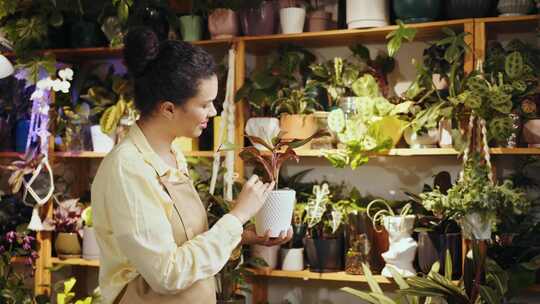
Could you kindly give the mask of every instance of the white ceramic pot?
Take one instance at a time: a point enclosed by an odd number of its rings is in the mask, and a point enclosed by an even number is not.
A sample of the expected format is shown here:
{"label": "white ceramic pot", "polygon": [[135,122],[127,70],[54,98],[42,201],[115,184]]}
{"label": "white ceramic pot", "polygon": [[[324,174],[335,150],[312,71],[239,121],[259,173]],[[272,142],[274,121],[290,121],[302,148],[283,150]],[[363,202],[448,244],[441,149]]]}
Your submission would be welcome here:
{"label": "white ceramic pot", "polygon": [[288,8],[284,8],[280,9],[280,22],[282,30],[282,33],[287,34],[298,33],[302,33],[303,31],[306,16],[306,12],[305,8],[290,7]]}
{"label": "white ceramic pot", "polygon": [[293,190],[275,190],[270,192],[263,206],[255,216],[255,221],[256,231],[258,235],[264,235],[267,230],[270,230],[270,237],[278,237],[282,230],[283,231],[287,232],[291,225],[292,218],[295,201],[295,196],[296,192]]}
{"label": "white ceramic pot", "polygon": [[93,151],[96,152],[106,153],[110,152],[113,148],[115,143],[115,139],[112,137],[102,132],[101,127],[100,125],[94,125],[90,127],[91,133],[91,135],[93,147]]}
{"label": "white ceramic pot", "polygon": [[448,82],[447,78],[440,74],[436,73],[432,74],[432,81],[434,85],[437,90],[443,90],[447,89],[449,85]]}
{"label": "white ceramic pot", "polygon": [[380,0],[376,1],[368,0],[347,0],[346,5],[347,23],[349,29],[356,28],[364,28],[385,26],[389,24],[389,13],[388,0]]}
{"label": "white ceramic pot", "polygon": [[386,263],[386,264],[381,274],[386,277],[393,277],[390,268],[392,268],[405,277],[415,276],[416,272],[413,265],[414,258],[416,253],[417,243],[411,236],[414,227],[415,217],[414,215],[409,215],[405,216],[386,216],[383,220],[383,225],[388,232],[389,236],[389,250],[383,253],[382,256]]}
{"label": "white ceramic pot", "polygon": [[533,120],[528,120],[523,126],[523,138],[526,143],[527,143],[529,147],[540,147],[540,119],[531,119]]}
{"label": "white ceramic pot", "polygon": [[277,268],[278,260],[280,245],[270,246],[256,245],[252,245],[252,256],[255,257],[263,259],[268,265],[269,269],[275,269]]}
{"label": "white ceramic pot", "polygon": [[[272,117],[257,117],[253,118],[249,118],[246,123],[245,131],[246,135],[259,137],[267,142],[271,142],[273,138],[279,134],[280,130],[280,120],[276,118]],[[265,147],[259,144],[254,144],[255,147],[260,150],[267,150]]]}
{"label": "white ceramic pot", "polygon": [[528,0],[499,0],[497,8],[501,16],[515,16],[526,15],[533,7],[532,1]]}
{"label": "white ceramic pot", "polygon": [[282,262],[281,266],[282,270],[289,271],[300,271],[304,270],[304,256],[303,254],[304,248],[293,248],[289,249],[283,248],[281,250]]}
{"label": "white ceramic pot", "polygon": [[94,228],[84,227],[83,232],[82,256],[84,259],[95,260],[99,259],[100,251],[99,252],[99,247],[97,242]]}
{"label": "white ceramic pot", "polygon": [[459,223],[461,227],[465,238],[471,240],[491,240],[492,223],[484,217],[482,217],[480,213],[471,213],[460,219]]}
{"label": "white ceramic pot", "polygon": [[429,129],[427,133],[421,134],[413,133],[411,128],[407,128],[404,133],[404,138],[407,143],[412,149],[427,148],[436,148],[439,141],[440,135],[439,129],[435,128]]}
{"label": "white ceramic pot", "polygon": [[439,126],[439,130],[440,134],[439,139],[439,147],[444,148],[452,148],[453,146],[453,142],[451,130],[452,130],[452,120],[450,119],[444,119],[440,121]]}

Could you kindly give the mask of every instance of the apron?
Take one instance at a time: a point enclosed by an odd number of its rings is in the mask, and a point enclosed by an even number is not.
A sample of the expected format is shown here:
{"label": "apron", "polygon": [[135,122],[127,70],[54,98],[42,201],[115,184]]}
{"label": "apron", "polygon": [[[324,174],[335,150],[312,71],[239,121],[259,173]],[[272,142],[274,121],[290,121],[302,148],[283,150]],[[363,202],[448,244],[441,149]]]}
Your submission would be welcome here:
{"label": "apron", "polygon": [[[180,246],[187,241],[208,230],[207,214],[198,194],[194,187],[191,179],[184,173],[178,181],[172,182],[167,180],[166,176],[160,178],[161,183],[167,191],[173,202],[173,211],[170,220],[176,244]],[[189,304],[207,304],[216,303],[215,282],[213,277],[198,281],[186,289],[174,294],[167,295],[155,293],[140,275],[125,287],[117,298],[114,303],[121,304],[157,303],[162,304],[167,304],[171,303],[180,304],[184,303]]]}

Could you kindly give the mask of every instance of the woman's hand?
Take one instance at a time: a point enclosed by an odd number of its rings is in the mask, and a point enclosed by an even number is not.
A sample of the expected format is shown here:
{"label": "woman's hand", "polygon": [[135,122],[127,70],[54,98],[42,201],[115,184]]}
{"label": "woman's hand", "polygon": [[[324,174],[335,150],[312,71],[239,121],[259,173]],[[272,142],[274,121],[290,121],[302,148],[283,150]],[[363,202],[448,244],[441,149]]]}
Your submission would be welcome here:
{"label": "woman's hand", "polygon": [[293,233],[292,227],[289,228],[287,232],[281,231],[279,237],[275,238],[269,238],[270,232],[271,231],[267,230],[264,236],[259,236],[257,235],[253,226],[248,226],[250,227],[245,228],[242,236],[241,244],[250,245],[260,245],[269,246],[280,245],[288,242],[292,239]]}
{"label": "woman's hand", "polygon": [[237,217],[243,225],[251,218],[261,209],[265,202],[269,192],[274,188],[275,183],[264,183],[260,181],[257,175],[253,175],[244,185],[242,190],[239,195],[236,204],[229,213]]}

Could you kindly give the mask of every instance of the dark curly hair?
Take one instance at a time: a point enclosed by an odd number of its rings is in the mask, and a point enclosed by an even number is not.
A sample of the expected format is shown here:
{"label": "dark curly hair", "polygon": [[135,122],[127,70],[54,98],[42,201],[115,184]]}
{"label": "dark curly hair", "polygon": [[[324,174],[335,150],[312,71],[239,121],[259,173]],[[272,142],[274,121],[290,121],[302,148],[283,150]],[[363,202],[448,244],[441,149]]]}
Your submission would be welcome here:
{"label": "dark curly hair", "polygon": [[212,56],[201,48],[182,41],[171,40],[159,41],[155,33],[148,28],[140,27],[129,31],[124,40],[124,58],[128,71],[134,82],[135,104],[143,117],[150,115],[160,101],[170,101],[177,105],[181,105],[191,98],[197,95],[198,86],[201,80],[209,78],[216,74],[216,65]]}

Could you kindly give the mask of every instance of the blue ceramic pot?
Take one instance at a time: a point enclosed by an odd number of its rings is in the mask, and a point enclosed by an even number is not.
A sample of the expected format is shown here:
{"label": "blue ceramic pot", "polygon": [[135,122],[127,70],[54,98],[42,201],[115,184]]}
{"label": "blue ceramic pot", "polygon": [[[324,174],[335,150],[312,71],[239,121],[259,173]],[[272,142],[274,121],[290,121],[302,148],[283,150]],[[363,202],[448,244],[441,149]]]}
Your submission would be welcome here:
{"label": "blue ceramic pot", "polygon": [[441,0],[393,0],[393,8],[397,19],[399,19],[405,23],[414,23],[427,22],[435,20],[439,18],[441,14]]}

